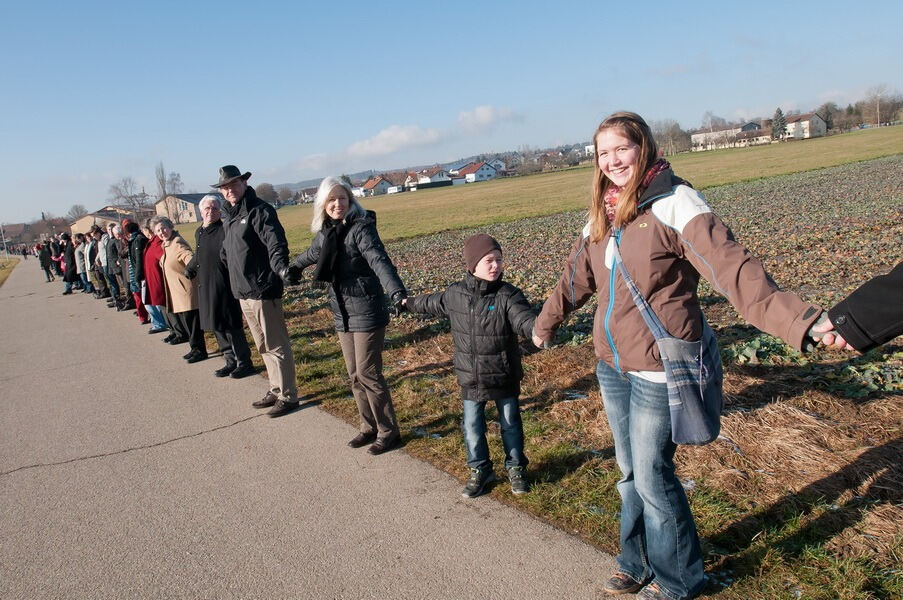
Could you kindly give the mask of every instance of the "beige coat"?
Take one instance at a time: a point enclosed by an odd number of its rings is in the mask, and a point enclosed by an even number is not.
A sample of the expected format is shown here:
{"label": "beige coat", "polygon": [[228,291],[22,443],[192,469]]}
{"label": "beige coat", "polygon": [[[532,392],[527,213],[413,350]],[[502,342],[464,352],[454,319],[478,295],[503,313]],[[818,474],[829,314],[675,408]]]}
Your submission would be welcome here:
{"label": "beige coat", "polygon": [[193,252],[187,241],[174,231],[169,241],[162,241],[163,255],[160,262],[163,271],[166,297],[166,307],[170,312],[179,313],[198,309],[198,295],[193,282],[183,275],[185,268],[193,257]]}

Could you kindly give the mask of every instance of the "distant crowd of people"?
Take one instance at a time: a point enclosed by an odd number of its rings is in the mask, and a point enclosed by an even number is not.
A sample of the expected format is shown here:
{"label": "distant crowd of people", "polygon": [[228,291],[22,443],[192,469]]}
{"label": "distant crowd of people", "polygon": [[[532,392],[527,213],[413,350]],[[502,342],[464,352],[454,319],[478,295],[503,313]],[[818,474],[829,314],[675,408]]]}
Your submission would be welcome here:
{"label": "distant crowd of people", "polygon": [[471,498],[481,495],[495,476],[486,439],[485,404],[496,404],[511,491],[517,495],[528,492],[523,428],[520,414],[521,338],[546,349],[567,317],[594,297],[597,302],[593,332],[597,376],[622,478],[616,485],[621,496],[621,547],[617,570],[603,585],[609,594],[637,593],[644,600],[673,600],[696,597],[705,586],[702,551],[688,500],[675,472],[670,387],[672,374],[663,364],[661,336],[694,343],[710,334],[696,293],[700,275],[706,277],[749,322],[800,350],[816,342],[864,351],[903,332],[903,262],[887,275],[868,283],[829,312],[781,289],[704,200],[659,154],[650,128],[638,114],[623,112],[611,115],[596,128],[592,202],[586,227],[577,235],[561,277],[537,315],[520,289],[504,281],[502,244],[486,234],[473,235],[463,244],[464,278],[435,293],[410,298],[377,232],[375,214],[362,208],[346,180],[330,176],[320,183],[313,209],[311,246],[292,260],[275,208],[260,200],[247,182],[251,175],[232,165],[222,167],[215,186],[224,196],[206,195],[199,205],[204,224],[196,231],[194,249],[162,215],[140,224],[128,221],[73,236],[62,234],[39,246],[38,254],[47,279],[63,277],[65,294],[90,293],[113,309],[133,311],[151,334],[169,332],[164,342],[190,345],[185,360],[191,364],[208,358],[203,331],[213,332],[226,361],[215,376],[245,377],[253,372],[242,321],[247,325],[270,379],[267,395],[251,404],[279,417],[299,406],[294,357],[281,303],[285,286],[298,283],[304,270],[313,266],[313,279],[327,287],[336,330],[360,417],[360,431],[347,445],[378,455],[400,445],[399,425],[383,372],[382,351],[390,315],[407,311],[449,319],[454,347],[453,366],[461,389],[462,423],[469,476],[461,495]]}

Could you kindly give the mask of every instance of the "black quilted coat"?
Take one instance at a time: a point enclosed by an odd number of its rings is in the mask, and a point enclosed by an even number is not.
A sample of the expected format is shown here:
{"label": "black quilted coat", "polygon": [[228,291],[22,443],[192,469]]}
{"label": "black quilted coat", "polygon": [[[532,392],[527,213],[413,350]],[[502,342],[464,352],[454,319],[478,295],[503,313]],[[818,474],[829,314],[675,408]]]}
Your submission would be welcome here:
{"label": "black quilted coat", "polygon": [[[391,297],[400,292],[405,294],[405,288],[385,250],[376,228],[376,214],[369,210],[365,215],[353,215],[346,218],[344,234],[338,242],[333,281],[329,286],[330,304],[334,315],[336,329],[340,332],[369,332],[385,327],[390,320],[384,296],[385,292]],[[324,231],[320,230],[308,249],[294,260],[293,266],[304,269],[317,263],[324,240]],[[324,228],[334,226],[333,222],[327,218]]]}
{"label": "black quilted coat", "polygon": [[454,345],[453,362],[463,399],[482,402],[520,395],[520,381],[523,376],[518,334],[530,339],[534,320],[536,316],[522,292],[516,287],[500,280],[489,282],[475,277],[468,273],[464,280],[452,284],[443,292],[414,297],[407,299],[407,309],[413,313],[421,313],[449,318]]}

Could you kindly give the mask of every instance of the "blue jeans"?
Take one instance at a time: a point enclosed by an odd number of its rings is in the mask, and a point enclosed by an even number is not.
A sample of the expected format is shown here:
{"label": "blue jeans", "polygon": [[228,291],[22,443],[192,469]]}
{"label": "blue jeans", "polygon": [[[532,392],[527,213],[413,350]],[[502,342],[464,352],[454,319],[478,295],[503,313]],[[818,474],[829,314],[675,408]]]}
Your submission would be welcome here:
{"label": "blue jeans", "polygon": [[109,267],[104,267],[103,269],[104,275],[106,279],[111,290],[111,293],[114,298],[118,298],[120,294],[120,289],[115,275],[111,273]]}
{"label": "blue jeans", "polygon": [[619,569],[640,582],[653,578],[667,596],[679,600],[692,597],[702,590],[706,583],[698,534],[684,490],[676,475],[673,459],[677,446],[671,441],[671,426],[666,384],[650,382],[630,374],[622,374],[601,361],[597,364],[597,375],[606,413],[614,439],[616,458],[622,477],[617,485],[622,502],[620,529],[621,554],[617,557]]}
{"label": "blue jeans", "polygon": [[83,287],[83,293],[94,293],[94,288],[92,284],[88,279],[87,273],[83,272],[78,274],[82,283]]}
{"label": "blue jeans", "polygon": [[[485,402],[463,400],[463,414],[462,423],[468,467],[483,470],[492,468],[486,436]],[[497,407],[502,439],[506,457],[505,468],[517,466],[526,467],[528,461],[523,451],[524,443],[523,429],[517,396],[494,401]]]}
{"label": "blue jeans", "polygon": [[163,312],[163,305],[144,304],[145,307],[151,320],[151,327],[157,329],[170,329],[165,319]]}

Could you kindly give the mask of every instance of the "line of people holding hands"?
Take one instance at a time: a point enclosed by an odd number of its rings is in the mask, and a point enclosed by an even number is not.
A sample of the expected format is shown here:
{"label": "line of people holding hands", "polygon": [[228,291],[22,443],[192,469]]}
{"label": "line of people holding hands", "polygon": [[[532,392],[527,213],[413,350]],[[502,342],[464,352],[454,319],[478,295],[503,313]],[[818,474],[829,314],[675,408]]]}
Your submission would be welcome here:
{"label": "line of people holding hands", "polygon": [[[227,362],[215,375],[239,377],[253,373],[242,317],[266,366],[269,390],[251,405],[277,418],[298,407],[294,357],[282,307],[284,287],[298,283],[304,270],[313,267],[312,279],[327,287],[335,326],[360,418],[359,433],[347,443],[377,456],[401,444],[399,425],[383,370],[382,355],[389,316],[403,311],[449,319],[454,347],[453,366],[461,389],[462,423],[469,476],[461,495],[471,498],[481,495],[495,478],[486,438],[485,403],[497,406],[509,482],[514,495],[529,492],[519,400],[522,375],[520,339],[527,338],[540,348],[549,348],[560,325],[576,310],[596,296],[593,336],[597,376],[621,474],[617,487],[622,500],[619,567],[602,585],[608,594],[638,593],[637,598],[679,600],[699,595],[706,583],[699,539],[684,489],[676,476],[666,373],[652,332],[622,273],[628,273],[635,289],[671,336],[688,341],[698,340],[707,326],[696,294],[700,275],[710,281],[750,323],[800,350],[819,342],[864,351],[903,332],[903,262],[888,275],[868,283],[830,312],[780,288],[689,182],[678,177],[660,155],[647,123],[636,113],[618,112],[604,119],[593,135],[596,156],[588,221],[564,262],[562,276],[537,314],[520,289],[503,280],[504,252],[498,241],[483,233],[469,237],[463,247],[464,277],[441,291],[410,298],[378,234],[376,216],[358,203],[347,180],[330,176],[321,181],[314,204],[311,230],[316,234],[309,248],[292,260],[275,208],[259,199],[247,180],[252,176],[232,165],[222,167],[214,187],[223,195],[206,195],[200,205],[204,224],[197,230],[194,251],[164,216],[151,219],[142,232],[136,223],[91,232],[99,246],[108,235],[105,250],[129,257],[127,271],[105,281],[105,289],[127,286],[139,319],[151,321],[150,333],[169,330],[171,340],[189,340],[188,363],[208,358],[202,332],[212,330]],[[79,273],[65,271],[66,294]],[[75,261],[74,248],[66,239],[64,258]],[[115,272],[109,260],[99,273]]]}

